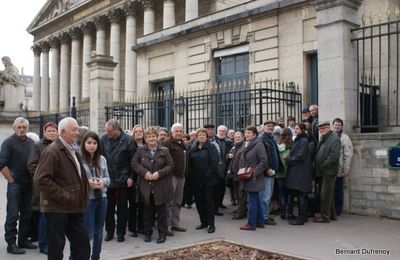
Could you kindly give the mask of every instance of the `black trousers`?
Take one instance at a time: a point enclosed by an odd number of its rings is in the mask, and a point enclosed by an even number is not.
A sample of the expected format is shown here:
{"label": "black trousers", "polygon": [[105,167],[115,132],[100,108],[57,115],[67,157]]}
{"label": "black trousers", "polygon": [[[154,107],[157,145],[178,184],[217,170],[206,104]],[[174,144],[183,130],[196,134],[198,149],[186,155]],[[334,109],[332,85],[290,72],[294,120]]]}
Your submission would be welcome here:
{"label": "black trousers", "polygon": [[211,185],[205,185],[201,186],[198,186],[194,187],[194,196],[196,204],[196,206],[200,219],[201,224],[204,225],[215,226],[215,218],[214,220],[215,207],[214,198],[215,186]]}
{"label": "black trousers", "polygon": [[128,188],[129,192],[129,210],[128,225],[128,229],[130,232],[134,232],[143,231],[143,203],[139,201],[138,200],[137,192],[138,192],[136,187]]}
{"label": "black trousers", "polygon": [[63,260],[63,252],[65,244],[65,237],[67,237],[70,242],[70,250],[72,259],[87,260],[90,258],[90,244],[86,228],[84,222],[83,213],[47,213],[45,214],[47,221],[47,230],[48,252],[48,260]]}
{"label": "black trousers", "polygon": [[218,211],[218,208],[223,205],[223,201],[226,189],[225,184],[225,178],[221,178],[223,179],[218,179],[218,183],[216,187],[215,186],[214,197],[215,207],[215,211]]}
{"label": "black trousers", "polygon": [[192,186],[190,182],[190,178],[188,177],[186,177],[185,181],[184,192],[184,196],[182,205],[183,204],[190,205],[190,207],[193,203],[193,190]]}
{"label": "black trousers", "polygon": [[[105,230],[109,233],[114,234],[115,230],[115,227],[117,227],[117,235],[125,235],[129,212],[128,211],[128,206],[129,192],[128,188],[124,187],[120,187],[118,188],[109,188],[107,191],[108,201],[108,205],[106,217],[105,222]],[[117,224],[115,224],[115,210],[117,206]]]}
{"label": "black trousers", "polygon": [[239,216],[247,216],[248,209],[247,204],[247,192],[243,191],[244,190],[239,190],[239,181],[233,181],[233,186],[237,195],[237,204],[238,202],[237,210],[236,214]]}
{"label": "black trousers", "polygon": [[157,213],[157,224],[159,236],[161,235],[165,235],[168,229],[167,224],[167,216],[166,203],[162,204],[156,206],[154,202],[154,196],[152,193],[150,196],[150,204],[148,205],[144,204],[143,213],[144,233],[146,234],[150,234],[150,236],[153,232],[152,228],[154,224],[155,220],[155,216]]}

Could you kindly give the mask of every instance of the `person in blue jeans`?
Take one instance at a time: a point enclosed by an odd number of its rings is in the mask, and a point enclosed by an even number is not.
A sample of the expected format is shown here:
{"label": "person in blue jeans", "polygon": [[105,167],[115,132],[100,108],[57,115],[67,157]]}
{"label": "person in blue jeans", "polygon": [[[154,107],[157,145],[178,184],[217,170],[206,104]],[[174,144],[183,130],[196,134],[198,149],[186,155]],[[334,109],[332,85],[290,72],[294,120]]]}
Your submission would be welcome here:
{"label": "person in blue jeans", "polygon": [[103,237],[103,231],[107,209],[107,197],[106,193],[107,187],[110,183],[110,181],[106,159],[101,154],[100,140],[97,134],[93,132],[88,132],[83,138],[81,148],[81,152],[83,161],[83,165],[89,181],[90,190],[88,207],[84,214],[84,219],[90,241],[93,239],[91,260],[97,260],[100,258],[101,249]]}

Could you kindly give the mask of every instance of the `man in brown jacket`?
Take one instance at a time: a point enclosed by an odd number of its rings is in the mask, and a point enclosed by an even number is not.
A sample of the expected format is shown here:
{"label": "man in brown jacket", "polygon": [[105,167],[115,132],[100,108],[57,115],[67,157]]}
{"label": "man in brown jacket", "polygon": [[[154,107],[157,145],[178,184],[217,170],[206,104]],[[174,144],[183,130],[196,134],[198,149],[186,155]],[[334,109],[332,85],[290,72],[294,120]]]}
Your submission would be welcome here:
{"label": "man in brown jacket", "polygon": [[185,178],[187,174],[188,164],[188,156],[185,145],[182,140],[183,134],[183,127],[180,123],[175,123],[171,128],[171,136],[163,145],[168,148],[174,162],[173,176],[171,177],[173,190],[172,195],[172,200],[167,205],[167,218],[168,230],[167,235],[173,235],[171,230],[181,232],[185,232],[187,229],[179,226],[180,218],[180,212],[181,206],[183,199],[183,194],[185,182]]}
{"label": "man in brown jacket", "polygon": [[60,121],[58,126],[59,138],[57,139],[44,150],[39,161],[34,179],[40,191],[41,197],[40,206],[47,219],[48,259],[52,259],[59,260],[63,259],[63,252],[65,244],[65,235],[70,242],[71,255],[73,259],[85,260],[90,258],[90,244],[84,223],[83,212],[86,210],[88,198],[88,181],[84,171],[80,155],[76,152],[73,146],[79,133],[78,130],[79,126],[74,118],[68,117]]}

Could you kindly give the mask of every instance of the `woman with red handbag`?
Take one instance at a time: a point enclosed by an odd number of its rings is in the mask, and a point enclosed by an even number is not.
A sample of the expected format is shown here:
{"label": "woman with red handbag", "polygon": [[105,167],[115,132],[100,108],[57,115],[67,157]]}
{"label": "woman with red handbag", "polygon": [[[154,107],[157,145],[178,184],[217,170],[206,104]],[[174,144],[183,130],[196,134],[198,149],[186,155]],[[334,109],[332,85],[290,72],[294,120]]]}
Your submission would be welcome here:
{"label": "woman with red handbag", "polygon": [[257,129],[253,126],[246,127],[245,136],[246,140],[244,145],[246,145],[239,161],[239,172],[243,171],[245,175],[250,171],[252,171],[252,177],[245,181],[240,181],[240,189],[248,193],[249,202],[248,221],[246,225],[240,227],[241,230],[256,230],[256,228],[264,228],[264,222],[260,199],[259,196],[259,192],[264,190],[264,173],[267,168],[267,156],[265,148],[262,142],[257,137]]}

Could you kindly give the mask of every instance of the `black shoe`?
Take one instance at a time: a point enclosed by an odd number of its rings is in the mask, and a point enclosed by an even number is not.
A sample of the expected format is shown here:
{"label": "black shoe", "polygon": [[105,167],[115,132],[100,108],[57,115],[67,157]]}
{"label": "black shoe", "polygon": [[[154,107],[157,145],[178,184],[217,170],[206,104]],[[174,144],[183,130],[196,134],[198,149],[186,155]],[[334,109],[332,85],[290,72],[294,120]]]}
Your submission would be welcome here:
{"label": "black shoe", "polygon": [[138,233],[136,231],[132,231],[134,232],[131,232],[130,236],[133,237],[138,237]]}
{"label": "black shoe", "polygon": [[22,249],[16,246],[18,245],[15,244],[11,244],[7,246],[7,252],[11,254],[25,254],[25,250]]}
{"label": "black shoe", "polygon": [[224,214],[222,212],[216,211],[214,214],[214,215],[219,216],[223,216]]}
{"label": "black shoe", "polygon": [[39,250],[40,252],[41,253],[48,255],[48,249],[43,249]]}
{"label": "black shoe", "polygon": [[111,241],[114,237],[115,236],[111,233],[107,233],[107,234],[104,240],[107,241]]}
{"label": "black shoe", "polygon": [[151,242],[151,235],[150,234],[146,234],[144,240],[144,242]]}
{"label": "black shoe", "polygon": [[214,233],[215,231],[215,226],[209,226],[208,231],[208,233]]}
{"label": "black shoe", "polygon": [[304,225],[304,221],[300,218],[295,219],[289,220],[289,224],[294,225]]}
{"label": "black shoe", "polygon": [[120,242],[124,242],[125,240],[124,235],[119,234],[117,237],[117,241]]}
{"label": "black shoe", "polygon": [[235,220],[243,219],[247,216],[243,215],[243,216],[235,214],[236,215],[233,215],[232,219]]}
{"label": "black shoe", "polygon": [[28,240],[27,238],[28,242],[33,242],[31,243],[36,242],[38,241],[37,237],[28,237]]}
{"label": "black shoe", "polygon": [[159,243],[164,243],[166,240],[166,235],[160,235],[157,240],[156,242]]}
{"label": "black shoe", "polygon": [[286,220],[287,218],[288,217],[284,214],[281,214],[280,217],[282,220]]}
{"label": "black shoe", "polygon": [[33,249],[37,249],[38,247],[30,242],[27,242],[23,243],[19,243],[18,247],[20,248]]}
{"label": "black shoe", "polygon": [[203,229],[207,227],[207,225],[203,224],[198,225],[196,226],[196,230],[198,230]]}
{"label": "black shoe", "polygon": [[266,225],[276,225],[276,223],[274,219],[270,217],[266,219],[265,218],[264,223]]}

